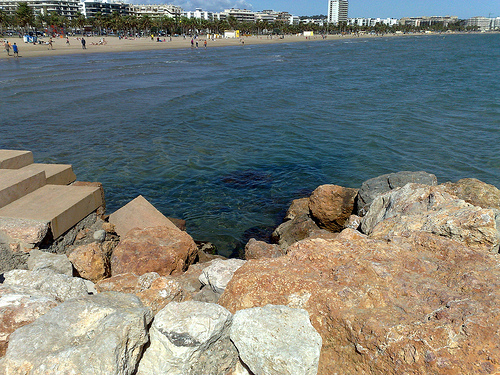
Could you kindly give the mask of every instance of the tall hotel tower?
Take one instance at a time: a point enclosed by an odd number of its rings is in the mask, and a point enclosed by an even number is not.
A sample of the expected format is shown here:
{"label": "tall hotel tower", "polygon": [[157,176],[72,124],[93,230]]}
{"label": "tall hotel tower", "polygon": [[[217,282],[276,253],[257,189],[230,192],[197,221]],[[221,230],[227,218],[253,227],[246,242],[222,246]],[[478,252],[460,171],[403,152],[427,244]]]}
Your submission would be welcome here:
{"label": "tall hotel tower", "polygon": [[329,0],[328,5],[328,22],[331,23],[337,24],[340,22],[347,22],[348,18],[348,0]]}

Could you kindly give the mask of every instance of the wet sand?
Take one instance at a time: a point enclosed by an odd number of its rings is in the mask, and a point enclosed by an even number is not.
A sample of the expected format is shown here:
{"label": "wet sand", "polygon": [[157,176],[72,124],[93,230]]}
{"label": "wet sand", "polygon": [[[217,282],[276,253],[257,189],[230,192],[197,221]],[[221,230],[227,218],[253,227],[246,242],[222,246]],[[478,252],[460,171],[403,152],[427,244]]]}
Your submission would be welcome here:
{"label": "wet sand", "polygon": [[[152,50],[173,49],[191,48],[191,38],[173,37],[171,42],[167,37],[165,42],[158,42],[149,38],[142,38],[120,39],[117,37],[109,36],[104,38],[106,44],[99,44],[101,37],[91,37],[85,38],[86,42],[86,49],[82,49],[80,38],[74,37],[69,38],[70,44],[68,45],[65,38],[53,38],[53,49],[49,49],[48,44],[32,44],[24,43],[22,39],[17,37],[12,37],[4,38],[12,44],[15,43],[19,46],[19,58],[26,58],[41,57],[74,54],[84,54],[114,52],[136,52]],[[271,39],[265,36],[252,36],[235,39],[223,39],[207,40],[207,48],[264,44],[275,44],[297,42],[318,42],[326,40],[369,38],[375,38],[381,36],[363,35],[359,37],[351,35],[347,36],[331,35],[324,39],[320,36],[307,37],[301,36],[286,36],[282,39],[275,37]],[[12,48],[11,48],[9,57],[3,47],[3,39],[0,45],[0,59],[14,58]],[[198,40],[199,50],[204,48],[204,38],[200,37]],[[43,38],[44,42],[48,42],[49,38]],[[392,34],[383,37],[396,36]]]}

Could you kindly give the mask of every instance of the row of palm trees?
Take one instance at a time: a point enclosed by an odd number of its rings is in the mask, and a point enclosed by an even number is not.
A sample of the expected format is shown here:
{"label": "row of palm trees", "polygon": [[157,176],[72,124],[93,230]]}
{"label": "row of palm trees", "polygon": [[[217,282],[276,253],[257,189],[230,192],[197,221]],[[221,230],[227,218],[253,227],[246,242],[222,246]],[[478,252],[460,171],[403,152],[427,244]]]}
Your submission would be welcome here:
{"label": "row of palm trees", "polygon": [[280,21],[269,23],[265,21],[249,22],[238,22],[234,17],[230,17],[226,20],[205,20],[182,17],[177,18],[122,15],[116,12],[112,14],[103,14],[97,13],[94,17],[88,18],[79,13],[70,19],[57,13],[35,15],[32,9],[24,2],[20,2],[15,15],[8,15],[0,9],[0,33],[4,27],[8,29],[19,28],[24,32],[33,29],[45,29],[49,27],[66,32],[91,28],[93,32],[100,34],[108,34],[112,32],[117,35],[156,34],[194,34],[201,33],[220,34],[229,29],[238,29],[243,34],[268,34],[272,33],[287,34],[296,34],[311,30],[317,34],[329,34],[371,32],[379,34],[393,33],[397,31],[406,32],[411,32],[428,30],[439,31],[451,30],[456,31],[465,31],[475,29],[468,26],[462,21],[446,26],[439,24],[421,27],[416,27],[401,25],[390,26],[382,24],[378,24],[372,27],[351,25],[342,22],[336,25],[329,24],[325,21],[323,25],[302,22],[296,25],[291,25],[286,22]]}

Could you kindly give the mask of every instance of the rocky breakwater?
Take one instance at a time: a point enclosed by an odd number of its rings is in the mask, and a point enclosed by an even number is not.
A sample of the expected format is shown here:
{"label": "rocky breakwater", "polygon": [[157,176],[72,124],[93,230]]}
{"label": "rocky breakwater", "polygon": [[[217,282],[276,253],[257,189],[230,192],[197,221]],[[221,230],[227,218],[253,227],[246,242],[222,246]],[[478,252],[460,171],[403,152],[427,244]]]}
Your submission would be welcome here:
{"label": "rocky breakwater", "polygon": [[500,371],[500,324],[497,317],[500,306],[499,234],[500,190],[472,178],[438,186],[435,176],[422,172],[399,172],[366,181],[359,190],[332,185],[319,186],[310,197],[293,201],[283,223],[275,230],[273,245],[252,239],[246,245],[246,259],[229,259],[205,253],[185,231],[185,222],[166,218],[140,196],[116,212],[73,230],[71,239],[44,249],[30,249],[25,269],[5,271],[0,296],[0,374],[191,374],[236,375],[279,374],[492,374]]}

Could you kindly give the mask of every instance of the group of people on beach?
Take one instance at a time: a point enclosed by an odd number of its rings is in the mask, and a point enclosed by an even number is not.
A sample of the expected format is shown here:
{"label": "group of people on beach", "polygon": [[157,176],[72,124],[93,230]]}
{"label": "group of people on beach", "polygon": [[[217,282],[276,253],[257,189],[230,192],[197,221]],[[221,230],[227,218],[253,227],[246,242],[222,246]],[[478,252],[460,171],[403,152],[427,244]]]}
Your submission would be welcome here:
{"label": "group of people on beach", "polygon": [[4,40],[4,48],[6,51],[8,56],[10,56],[10,49],[12,48],[14,57],[19,57],[18,53],[20,52],[16,43],[13,43],[12,45],[6,40]]}

